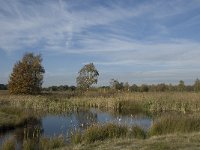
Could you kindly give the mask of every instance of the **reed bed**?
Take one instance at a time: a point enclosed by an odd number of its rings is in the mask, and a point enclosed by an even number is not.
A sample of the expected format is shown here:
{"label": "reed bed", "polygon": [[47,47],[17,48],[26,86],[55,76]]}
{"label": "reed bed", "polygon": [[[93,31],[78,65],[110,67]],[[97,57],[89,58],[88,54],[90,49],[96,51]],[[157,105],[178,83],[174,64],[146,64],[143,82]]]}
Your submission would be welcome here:
{"label": "reed bed", "polygon": [[79,96],[67,97],[58,95],[42,95],[36,96],[28,95],[2,95],[0,98],[0,102],[4,104],[8,104],[15,107],[26,108],[32,108],[38,110],[43,110],[51,112],[61,111],[59,112],[70,111],[77,111],[81,108],[96,108],[116,111],[117,112],[128,112],[132,113],[141,112],[153,112],[158,113],[156,112],[176,111],[185,113],[188,112],[200,112],[200,93],[184,92],[167,92],[153,93],[155,92],[149,93],[126,93],[122,92],[110,96],[110,97],[97,96],[97,97],[85,95]]}
{"label": "reed bed", "polygon": [[104,125],[96,124],[91,126],[86,129],[83,133],[77,132],[72,134],[71,139],[72,144],[87,143],[93,143],[97,141],[103,141],[107,139],[118,138],[128,138],[126,137],[133,138],[143,139],[146,137],[146,133],[144,130],[137,126],[128,127],[124,125],[120,125],[109,123],[107,124],[102,124]]}

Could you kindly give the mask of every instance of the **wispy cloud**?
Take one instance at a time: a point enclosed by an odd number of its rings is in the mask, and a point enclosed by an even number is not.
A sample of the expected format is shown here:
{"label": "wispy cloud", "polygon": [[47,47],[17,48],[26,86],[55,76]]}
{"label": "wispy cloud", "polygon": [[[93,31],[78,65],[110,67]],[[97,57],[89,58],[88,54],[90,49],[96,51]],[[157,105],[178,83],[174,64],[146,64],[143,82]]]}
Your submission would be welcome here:
{"label": "wispy cloud", "polygon": [[[200,50],[200,32],[199,28],[200,22],[200,0],[192,0],[189,2],[186,0],[171,0],[167,1],[163,0],[159,1],[155,0],[137,2],[130,0],[125,1],[111,0],[104,0],[100,1],[96,0],[67,0],[46,0],[42,1],[36,0],[29,1],[19,0],[0,0],[0,50],[9,53],[13,53],[26,50],[40,49],[44,55],[50,54],[53,55],[65,55],[69,57],[75,55],[85,59],[80,62],[84,64],[92,61],[96,64],[104,71],[108,70],[117,71],[112,69],[112,67],[121,67],[121,72],[125,72],[129,69],[132,70],[136,67],[140,66],[142,71],[148,68],[146,72],[151,71],[163,72],[164,70],[178,72],[184,68],[188,72],[194,72],[198,70]],[[59,75],[52,71],[50,73],[59,76],[65,73],[61,71]],[[74,64],[77,62],[74,59]]]}
{"label": "wispy cloud", "polygon": [[[1,26],[0,31],[1,37],[0,42],[0,46],[2,50],[9,51],[17,50],[28,47],[38,44],[46,48],[57,47],[62,46],[62,48],[70,48],[70,44],[74,34],[79,34],[85,30],[92,26],[103,25],[107,25],[115,21],[131,17],[137,16],[145,12],[144,10],[148,6],[142,6],[138,7],[133,10],[130,8],[126,9],[119,6],[113,3],[111,7],[96,6],[92,7],[87,10],[72,10],[70,7],[70,1],[56,1],[32,2],[28,2],[24,3],[24,1],[16,0],[18,1],[1,1],[0,12]],[[62,51],[62,49],[57,49],[60,50]]]}
{"label": "wispy cloud", "polygon": [[[18,0],[14,1],[7,1],[1,1],[0,12],[0,21],[1,25],[0,32],[0,49],[7,51],[13,51],[31,47],[35,45],[40,45],[41,49],[47,50],[52,50],[58,52],[69,52],[78,53],[85,52],[82,48],[88,49],[86,52],[95,51],[99,51],[96,49],[92,49],[91,45],[101,46],[102,52],[106,51],[111,48],[106,45],[112,46],[111,44],[119,41],[114,39],[110,41],[106,35],[104,39],[104,33],[99,33],[90,35],[90,28],[100,26],[106,28],[107,32],[111,32],[115,36],[120,36],[129,32],[132,32],[131,27],[134,28],[134,22],[137,23],[139,17],[151,17],[143,20],[151,26],[151,22],[168,17],[174,16],[191,10],[199,7],[198,2],[194,0],[188,4],[178,1],[171,1],[167,3],[168,7],[162,2],[147,3],[147,2],[136,5],[132,3],[129,5],[121,5],[118,3],[109,1],[107,7],[100,4],[93,5],[93,7],[83,8],[78,7],[83,3],[71,3],[71,1],[52,1],[54,0],[40,2],[36,1],[26,2]],[[157,28],[157,34],[168,33],[167,27],[161,23],[155,23],[155,25],[150,27]],[[127,28],[123,26],[120,28],[119,22],[132,23],[130,27]],[[138,34],[136,31],[128,34],[131,35]],[[126,50],[126,43],[121,43],[123,46]],[[90,3],[92,1],[87,1],[86,3]],[[133,37],[128,40],[133,40]],[[77,46],[78,44],[78,48],[73,48]],[[77,6],[79,9],[75,9],[74,10]]]}

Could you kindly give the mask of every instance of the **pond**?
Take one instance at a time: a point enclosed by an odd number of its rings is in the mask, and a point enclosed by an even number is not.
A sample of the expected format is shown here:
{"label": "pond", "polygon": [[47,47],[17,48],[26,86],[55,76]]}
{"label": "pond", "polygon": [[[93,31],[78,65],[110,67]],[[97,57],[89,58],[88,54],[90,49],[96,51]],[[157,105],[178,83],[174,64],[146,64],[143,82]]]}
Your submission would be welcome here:
{"label": "pond", "polygon": [[32,137],[33,136],[54,137],[62,135],[67,139],[65,140],[69,140],[71,133],[75,132],[76,131],[82,131],[92,124],[101,124],[112,123],[130,126],[135,125],[136,125],[142,128],[147,131],[150,127],[152,123],[152,121],[151,117],[144,115],[134,115],[130,114],[128,115],[114,114],[96,109],[91,109],[87,110],[82,110],[78,112],[65,113],[61,114],[48,114],[36,120],[35,119],[31,120],[31,118],[28,123],[25,127],[21,128],[17,128],[17,129],[2,133],[0,133],[0,146],[7,139],[11,137],[13,137],[17,140],[18,149],[20,149],[22,143],[25,136],[30,136],[30,132]]}

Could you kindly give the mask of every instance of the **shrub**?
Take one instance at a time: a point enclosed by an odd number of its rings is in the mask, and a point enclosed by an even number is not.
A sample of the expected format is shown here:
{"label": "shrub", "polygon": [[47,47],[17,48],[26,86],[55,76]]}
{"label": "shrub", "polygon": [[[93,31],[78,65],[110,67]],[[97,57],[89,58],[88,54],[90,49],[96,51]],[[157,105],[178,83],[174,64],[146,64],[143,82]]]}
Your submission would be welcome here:
{"label": "shrub", "polygon": [[72,144],[76,144],[81,143],[82,139],[82,134],[79,132],[77,132],[71,136],[71,142]]}

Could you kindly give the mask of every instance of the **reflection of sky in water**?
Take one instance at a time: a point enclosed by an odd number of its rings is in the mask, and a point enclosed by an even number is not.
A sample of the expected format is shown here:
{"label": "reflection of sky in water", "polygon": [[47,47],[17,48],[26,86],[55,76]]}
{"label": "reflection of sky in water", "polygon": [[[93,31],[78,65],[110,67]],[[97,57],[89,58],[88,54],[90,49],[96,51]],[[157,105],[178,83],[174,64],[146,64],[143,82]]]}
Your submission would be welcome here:
{"label": "reflection of sky in water", "polygon": [[103,123],[114,123],[122,125],[132,126],[134,125],[139,126],[144,129],[147,130],[149,128],[150,128],[152,120],[150,117],[144,116],[135,116],[131,115],[127,116],[126,114],[126,116],[120,115],[115,116],[105,112],[101,112],[97,110],[91,110],[98,113],[98,122]]}
{"label": "reflection of sky in water", "polygon": [[[5,134],[0,133],[0,150],[2,145],[5,141],[6,141],[10,139],[12,139],[16,138],[15,134],[15,130],[10,130],[12,131],[9,131]],[[18,140],[17,140],[16,144],[16,148],[15,146],[16,150],[21,150],[22,145],[22,141]]]}
{"label": "reflection of sky in water", "polygon": [[[0,134],[0,144],[1,146],[3,142],[11,137],[13,133],[11,130],[10,132],[8,132],[5,134]],[[1,147],[0,146],[0,148],[1,148]]]}
{"label": "reflection of sky in water", "polygon": [[[33,126],[38,126],[42,127],[43,131],[41,132],[43,136],[45,136],[49,137],[62,135],[65,137],[69,137],[71,133],[78,130],[78,131],[82,131],[89,126],[93,124],[100,123],[100,124],[111,123],[115,123],[117,124],[130,126],[135,125],[139,126],[147,131],[150,126],[151,126],[152,120],[152,119],[146,116],[138,115],[133,116],[131,115],[125,115],[127,116],[119,115],[113,115],[108,112],[103,112],[99,110],[95,109],[91,109],[89,110],[85,110],[78,112],[62,114],[63,115],[48,115],[40,119],[42,120],[37,122],[34,121]],[[5,139],[7,139],[11,137],[16,139],[17,141],[17,147],[18,147],[22,144],[23,138],[24,128],[17,128],[16,130],[8,131],[8,132],[4,134],[0,134],[0,147]],[[21,149],[20,148],[16,148],[18,149],[16,150]]]}
{"label": "reflection of sky in water", "polygon": [[44,136],[53,136],[62,134],[67,135],[68,135],[75,130],[82,130],[88,126],[95,123],[102,123],[100,124],[109,123],[114,123],[122,125],[126,125],[130,126],[135,125],[139,126],[144,129],[147,130],[151,125],[152,119],[146,116],[134,116],[130,115],[128,116],[116,115],[112,115],[109,113],[94,109],[92,109],[88,111],[85,111],[63,115],[58,116],[54,115],[49,115],[43,118],[42,120],[42,124],[44,131]]}

